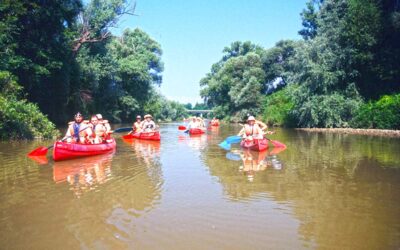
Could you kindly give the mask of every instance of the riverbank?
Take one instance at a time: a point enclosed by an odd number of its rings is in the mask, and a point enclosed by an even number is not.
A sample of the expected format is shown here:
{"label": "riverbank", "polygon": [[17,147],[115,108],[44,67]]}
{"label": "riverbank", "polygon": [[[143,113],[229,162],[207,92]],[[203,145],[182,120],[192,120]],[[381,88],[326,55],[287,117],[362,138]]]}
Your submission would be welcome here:
{"label": "riverbank", "polygon": [[400,130],[394,130],[374,129],[363,129],[343,128],[296,128],[296,130],[298,130],[310,132],[321,132],[334,133],[351,134],[368,135],[372,136],[376,136],[393,137],[400,138]]}

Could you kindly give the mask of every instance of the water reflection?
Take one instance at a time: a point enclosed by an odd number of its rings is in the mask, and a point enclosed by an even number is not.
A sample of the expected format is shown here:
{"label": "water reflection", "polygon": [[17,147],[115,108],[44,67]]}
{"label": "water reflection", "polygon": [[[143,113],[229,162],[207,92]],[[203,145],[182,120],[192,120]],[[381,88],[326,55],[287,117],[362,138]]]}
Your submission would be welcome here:
{"label": "water reflection", "polygon": [[243,163],[239,167],[239,172],[243,172],[247,177],[248,181],[253,182],[256,171],[257,172],[266,170],[268,168],[272,168],[276,170],[282,170],[282,162],[278,159],[277,154],[285,150],[285,148],[277,148],[271,151],[264,151],[260,152],[248,150],[233,150],[227,153],[226,156],[227,159],[236,161],[240,161]]}
{"label": "water reflection", "polygon": [[44,165],[48,164],[48,160],[47,156],[28,156],[28,158],[29,158],[35,162],[40,165]]}
{"label": "water reflection", "polygon": [[153,163],[159,162],[160,154],[160,145],[161,145],[160,141],[143,140],[133,139],[123,139],[123,140],[126,144],[130,145],[133,150],[134,153],[137,158],[138,159],[146,165],[155,164]]}
{"label": "water reflection", "polygon": [[[267,197],[278,203],[289,205],[286,212],[299,220],[298,234],[307,246],[317,246],[321,248],[356,249],[364,248],[373,249],[390,249],[399,246],[400,221],[399,217],[400,197],[398,193],[400,189],[400,144],[398,139],[379,138],[334,134],[311,134],[295,131],[283,132],[278,140],[287,142],[288,146],[287,150],[275,156],[281,163],[281,171],[268,171],[269,165],[273,163],[274,158],[271,154],[265,158],[255,155],[240,157],[243,172],[246,173],[246,182],[235,172],[237,168],[232,164],[236,161],[229,160],[228,164],[211,157],[211,152],[207,152],[207,163],[212,174],[218,177],[225,190],[227,196],[230,200],[255,201]],[[262,165],[266,161],[267,168]]]}
{"label": "water reflection", "polygon": [[178,142],[186,144],[187,146],[195,150],[202,150],[207,147],[207,142],[210,138],[210,135],[204,134],[196,134],[194,135],[179,135],[178,138]]}
{"label": "water reflection", "polygon": [[214,134],[214,135],[219,133],[220,127],[221,126],[208,126],[207,131],[208,131],[213,134]]}
{"label": "water reflection", "polygon": [[[396,139],[343,135],[315,134],[280,129],[270,138],[287,144],[287,149],[281,152],[271,146],[269,153],[245,152],[236,144],[232,146],[233,151],[228,153],[216,146],[225,138],[236,133],[240,127],[222,124],[218,133],[207,131],[207,135],[192,137],[177,130],[177,125],[166,124],[161,126],[163,141],[159,143],[136,140],[128,142],[117,137],[118,149],[109,161],[91,157],[79,159],[76,168],[73,160],[55,163],[51,160],[37,163],[27,158],[25,153],[40,145],[51,145],[52,141],[42,142],[14,142],[0,143],[0,241],[4,249],[244,249],[398,249],[400,245],[400,222],[399,218],[400,196],[400,141]],[[79,200],[74,192],[75,184],[79,187]]]}
{"label": "water reflection", "polygon": [[85,192],[96,189],[99,185],[103,184],[109,180],[112,176],[111,169],[111,164],[114,153],[111,154],[101,155],[65,161],[55,162],[53,166],[53,180],[57,183],[64,182],[68,182],[71,187],[71,189],[78,198]]}

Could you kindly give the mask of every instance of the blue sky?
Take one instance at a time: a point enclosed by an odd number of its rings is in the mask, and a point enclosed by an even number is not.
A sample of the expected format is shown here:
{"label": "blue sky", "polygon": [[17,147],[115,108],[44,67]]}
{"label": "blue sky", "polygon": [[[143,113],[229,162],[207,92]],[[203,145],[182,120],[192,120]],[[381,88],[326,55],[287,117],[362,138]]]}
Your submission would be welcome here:
{"label": "blue sky", "polygon": [[163,81],[160,90],[168,99],[186,103],[201,102],[199,80],[211,70],[211,65],[221,59],[223,48],[235,41],[249,41],[267,48],[273,47],[276,42],[283,39],[301,39],[297,33],[301,28],[301,21],[300,12],[305,8],[307,0],[168,0],[136,0],[136,12],[140,16],[131,16],[123,18],[119,25],[119,29],[134,28],[138,27],[147,33],[160,44],[163,50],[162,59],[164,63]]}

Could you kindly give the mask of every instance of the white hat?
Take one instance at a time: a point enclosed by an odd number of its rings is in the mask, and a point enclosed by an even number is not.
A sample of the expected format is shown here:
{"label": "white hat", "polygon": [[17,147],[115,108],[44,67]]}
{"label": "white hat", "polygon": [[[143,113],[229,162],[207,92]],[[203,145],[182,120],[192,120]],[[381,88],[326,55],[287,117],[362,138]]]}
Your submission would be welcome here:
{"label": "white hat", "polygon": [[247,120],[248,121],[255,121],[255,117],[253,116],[249,116]]}
{"label": "white hat", "polygon": [[149,118],[147,117],[151,118],[153,117],[149,114],[147,114],[143,117],[145,118]]}
{"label": "white hat", "polygon": [[103,119],[102,115],[100,114],[96,114],[97,118],[99,119]]}

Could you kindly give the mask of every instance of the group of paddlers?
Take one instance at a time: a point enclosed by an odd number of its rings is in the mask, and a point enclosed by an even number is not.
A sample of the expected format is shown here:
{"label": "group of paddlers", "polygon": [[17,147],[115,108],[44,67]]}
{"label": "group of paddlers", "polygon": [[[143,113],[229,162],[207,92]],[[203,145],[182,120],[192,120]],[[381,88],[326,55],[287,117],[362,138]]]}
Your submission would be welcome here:
{"label": "group of paddlers", "polygon": [[[93,115],[90,118],[90,120],[85,120],[82,114],[79,111],[74,117],[74,121],[69,122],[68,125],[69,125],[65,136],[66,141],[70,143],[72,142],[76,143],[87,144],[97,144],[105,142],[109,139],[112,132],[111,127],[109,122],[103,118],[101,114]],[[144,119],[142,122],[140,114],[136,118],[136,120],[133,124],[131,133],[148,132],[155,131],[157,127],[150,114],[144,115]]]}
{"label": "group of paddlers", "polygon": [[152,121],[153,117],[149,114],[146,114],[143,121],[142,122],[141,117],[139,114],[136,118],[136,121],[134,122],[132,126],[132,130],[129,134],[133,133],[148,132],[152,132],[156,130],[157,128],[157,126],[153,120]]}
{"label": "group of paddlers", "polygon": [[[188,129],[197,129],[197,128],[206,130],[206,126],[204,120],[200,117],[193,116],[193,117],[187,119],[183,119],[184,122],[188,122]],[[210,122],[209,124],[212,126],[219,126],[219,118],[218,120],[215,116]]]}
{"label": "group of paddlers", "polygon": [[69,122],[68,125],[69,125],[65,136],[67,142],[72,142],[84,144],[97,144],[102,143],[110,138],[110,134],[112,133],[110,124],[109,124],[108,120],[103,119],[101,114],[92,115],[89,120],[85,120],[82,114],[79,111],[74,117],[74,121]]}
{"label": "group of paddlers", "polygon": [[200,117],[192,116],[194,117],[192,117],[188,119],[184,119],[184,121],[189,121],[188,125],[188,129],[200,129],[205,130],[206,128],[204,120]]}
{"label": "group of paddlers", "polygon": [[[82,114],[79,111],[74,117],[74,121],[70,122],[65,137],[68,142],[72,142],[86,144],[95,144],[102,143],[110,139],[111,127],[108,120],[103,119],[101,114],[92,115],[89,120],[85,120]],[[267,134],[271,134],[274,132],[268,131],[268,126],[264,123],[262,121],[256,120],[254,116],[249,116],[246,123],[238,134],[238,136],[242,136],[245,140],[262,139]],[[136,120],[133,124],[131,133],[150,132],[155,131],[157,127],[150,114],[146,114],[143,121],[140,115],[136,116]],[[201,129],[205,130],[206,128],[204,120],[200,117],[195,117],[195,116],[183,121],[189,121],[188,125],[188,129]],[[214,117],[210,122],[211,125],[215,124],[219,124],[219,120]]]}

